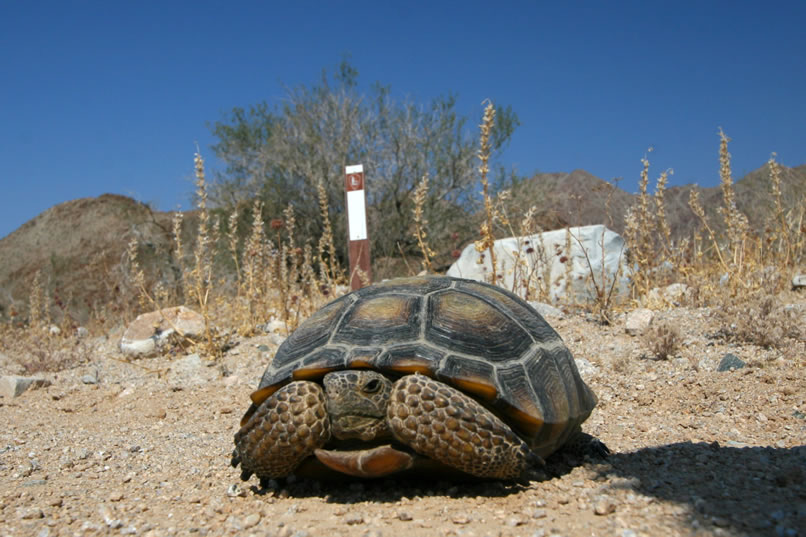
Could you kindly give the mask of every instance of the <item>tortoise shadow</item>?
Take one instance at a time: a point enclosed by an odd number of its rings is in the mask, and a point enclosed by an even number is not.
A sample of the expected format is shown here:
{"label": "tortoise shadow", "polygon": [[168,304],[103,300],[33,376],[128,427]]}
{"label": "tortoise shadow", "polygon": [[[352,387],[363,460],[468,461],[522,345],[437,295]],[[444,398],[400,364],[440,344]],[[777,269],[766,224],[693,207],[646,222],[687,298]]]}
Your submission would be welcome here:
{"label": "tortoise shadow", "polygon": [[610,481],[619,476],[614,488],[631,488],[642,495],[687,506],[688,523],[693,530],[701,529],[712,530],[719,534],[757,536],[803,535],[806,528],[806,487],[803,482],[806,471],[806,445],[789,448],[757,447],[724,447],[715,442],[710,444],[685,442],[639,449],[633,452],[611,454],[605,463],[596,467],[600,477]]}
{"label": "tortoise shadow", "polygon": [[252,491],[256,494],[298,498],[313,497],[325,498],[328,503],[350,504],[361,502],[394,503],[406,498],[448,496],[454,498],[487,497],[504,497],[517,494],[540,483],[567,474],[584,462],[580,458],[558,454],[549,458],[545,467],[533,471],[526,480],[520,482],[480,479],[458,472],[446,475],[443,467],[437,474],[424,471],[399,474],[392,477],[373,479],[363,479],[334,472],[323,473],[317,468],[318,478],[293,478],[282,481],[271,481],[265,486],[251,486]]}

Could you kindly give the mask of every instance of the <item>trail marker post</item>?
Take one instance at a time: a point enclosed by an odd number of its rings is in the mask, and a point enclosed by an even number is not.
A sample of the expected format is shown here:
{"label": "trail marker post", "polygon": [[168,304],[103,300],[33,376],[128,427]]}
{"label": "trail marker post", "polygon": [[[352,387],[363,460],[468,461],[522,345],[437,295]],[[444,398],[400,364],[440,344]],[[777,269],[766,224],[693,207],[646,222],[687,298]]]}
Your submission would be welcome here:
{"label": "trail marker post", "polygon": [[370,254],[370,246],[367,227],[365,187],[363,164],[345,166],[345,187],[346,207],[348,222],[348,251],[350,270],[350,285],[352,290],[360,289],[363,285],[362,280],[359,276],[358,270],[364,273],[367,281],[371,281]]}

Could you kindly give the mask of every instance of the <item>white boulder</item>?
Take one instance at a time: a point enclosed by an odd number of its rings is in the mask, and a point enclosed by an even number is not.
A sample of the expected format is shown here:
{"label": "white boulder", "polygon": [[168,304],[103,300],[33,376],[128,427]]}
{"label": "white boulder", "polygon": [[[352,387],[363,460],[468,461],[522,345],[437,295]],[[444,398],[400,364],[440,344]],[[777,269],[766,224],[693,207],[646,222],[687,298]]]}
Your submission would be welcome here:
{"label": "white boulder", "polygon": [[[630,269],[627,263],[625,241],[621,236],[602,225],[592,225],[551,231],[523,237],[513,237],[496,240],[493,247],[496,259],[498,285],[526,299],[540,298],[538,289],[546,289],[550,302],[592,302],[597,298],[594,283],[608,292],[616,279],[613,296],[628,293]],[[462,252],[460,256],[448,271],[446,275],[489,282],[492,270],[488,251],[479,253],[471,243]],[[602,282],[603,267],[606,282]]]}
{"label": "white boulder", "polygon": [[193,339],[198,339],[203,335],[205,327],[204,318],[198,313],[183,306],[179,306],[155,311],[139,315],[127,328],[121,339],[120,348],[124,354],[132,356],[147,356],[157,353],[161,347],[167,343],[171,335],[177,332],[186,337]]}

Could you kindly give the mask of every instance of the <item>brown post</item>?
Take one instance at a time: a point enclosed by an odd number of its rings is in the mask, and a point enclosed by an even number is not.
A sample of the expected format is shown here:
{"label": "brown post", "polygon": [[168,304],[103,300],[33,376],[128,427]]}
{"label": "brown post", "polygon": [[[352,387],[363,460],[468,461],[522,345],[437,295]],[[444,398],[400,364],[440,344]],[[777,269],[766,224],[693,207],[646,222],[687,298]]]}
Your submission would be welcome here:
{"label": "brown post", "polygon": [[363,283],[358,271],[359,269],[365,276],[367,282],[371,282],[370,253],[370,245],[367,228],[366,205],[363,165],[345,166],[345,185],[346,209],[348,221],[348,250],[350,270],[350,284],[352,291],[361,288]]}

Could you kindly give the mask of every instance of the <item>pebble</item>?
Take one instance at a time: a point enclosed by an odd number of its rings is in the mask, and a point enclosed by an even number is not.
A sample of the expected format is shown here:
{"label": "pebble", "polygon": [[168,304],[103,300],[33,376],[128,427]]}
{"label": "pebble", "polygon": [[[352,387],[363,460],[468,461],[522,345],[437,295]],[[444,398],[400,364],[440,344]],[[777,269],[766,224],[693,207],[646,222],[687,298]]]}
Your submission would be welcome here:
{"label": "pebble", "polygon": [[261,517],[259,513],[253,513],[244,518],[242,525],[244,529],[248,529],[253,527],[257,525],[260,521]]}
{"label": "pebble", "polygon": [[726,353],[721,359],[717,368],[717,371],[720,372],[730,371],[732,369],[739,369],[743,368],[746,364],[745,362],[735,355],[731,353]]}
{"label": "pebble", "polygon": [[531,517],[537,519],[547,518],[547,513],[546,509],[538,508],[533,511]]}
{"label": "pebble", "polygon": [[246,497],[246,492],[237,484],[233,484],[228,487],[227,492],[227,496],[232,497]]}
{"label": "pebble", "polygon": [[364,523],[364,519],[362,515],[355,513],[348,513],[343,521],[348,525],[358,525]]}
{"label": "pebble", "polygon": [[402,521],[411,521],[412,517],[409,513],[405,511],[402,511],[397,514],[397,518]]}
{"label": "pebble", "polygon": [[519,517],[509,517],[506,522],[507,526],[514,527],[516,527],[522,525],[526,523],[526,521]]}
{"label": "pebble", "polygon": [[455,514],[451,519],[451,521],[455,524],[462,525],[467,524],[471,522],[471,518],[465,513]]}
{"label": "pebble", "polygon": [[603,516],[609,515],[615,511],[616,507],[612,500],[608,497],[600,497],[595,500],[594,505],[594,512],[596,515]]}
{"label": "pebble", "polygon": [[18,517],[25,520],[45,518],[42,509],[36,507],[33,508],[24,508],[18,511]]}

